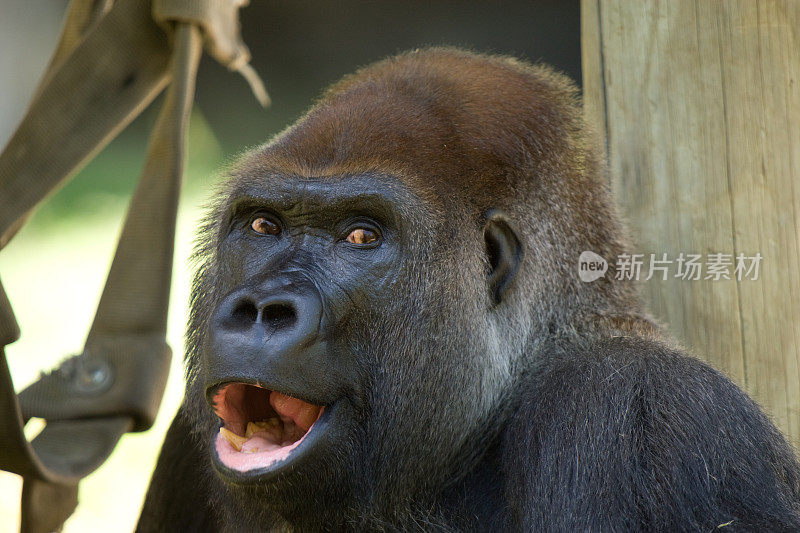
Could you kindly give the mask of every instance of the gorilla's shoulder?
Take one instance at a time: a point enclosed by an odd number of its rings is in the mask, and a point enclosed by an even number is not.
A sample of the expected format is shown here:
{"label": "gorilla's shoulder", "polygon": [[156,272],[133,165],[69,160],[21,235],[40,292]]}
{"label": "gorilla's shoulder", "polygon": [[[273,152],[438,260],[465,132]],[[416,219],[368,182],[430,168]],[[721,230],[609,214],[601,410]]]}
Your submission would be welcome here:
{"label": "gorilla's shoulder", "polygon": [[541,413],[543,417],[554,416],[563,421],[565,415],[584,417],[589,413],[596,417],[604,413],[612,419],[604,421],[607,426],[642,424],[671,425],[675,430],[696,424],[708,429],[709,425],[739,425],[743,419],[766,420],[760,409],[742,390],[723,374],[700,360],[667,343],[644,337],[617,336],[561,344],[544,354],[536,368],[526,379],[520,397],[520,413],[532,402],[541,407],[544,401],[553,407]]}
{"label": "gorilla's shoulder", "polygon": [[794,531],[800,528],[800,470],[790,446],[757,405],[729,379],[703,362],[665,344],[645,338],[615,337],[563,345],[542,356],[537,370],[529,375],[503,441],[510,489],[524,505],[516,510],[530,524],[542,523],[550,516],[559,516],[577,530],[709,530],[733,520],[746,530]]}

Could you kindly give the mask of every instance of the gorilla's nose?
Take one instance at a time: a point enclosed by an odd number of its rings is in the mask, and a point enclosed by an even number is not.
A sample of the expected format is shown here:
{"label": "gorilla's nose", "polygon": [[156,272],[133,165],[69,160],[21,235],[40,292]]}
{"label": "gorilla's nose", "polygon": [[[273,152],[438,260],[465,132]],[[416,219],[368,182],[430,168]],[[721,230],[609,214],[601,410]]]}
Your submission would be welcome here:
{"label": "gorilla's nose", "polygon": [[271,283],[265,286],[244,287],[227,296],[215,311],[211,324],[217,353],[238,354],[248,359],[280,358],[296,354],[314,343],[318,339],[322,314],[322,300],[316,289],[309,284],[287,283]]}
{"label": "gorilla's nose", "polygon": [[244,294],[236,297],[221,311],[221,327],[233,330],[249,330],[255,325],[275,332],[292,329],[297,322],[298,309],[307,310],[309,306],[303,302],[306,298],[294,298],[289,295],[272,295],[256,300],[254,295]]}

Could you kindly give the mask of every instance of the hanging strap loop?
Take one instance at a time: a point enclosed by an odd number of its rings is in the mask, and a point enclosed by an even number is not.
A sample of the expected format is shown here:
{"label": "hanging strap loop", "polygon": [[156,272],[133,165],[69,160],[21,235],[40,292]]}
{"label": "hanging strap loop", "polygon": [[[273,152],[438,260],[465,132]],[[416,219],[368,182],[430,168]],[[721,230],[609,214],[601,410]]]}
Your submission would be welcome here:
{"label": "hanging strap loop", "polygon": [[250,64],[250,52],[240,36],[239,10],[249,4],[249,0],[153,0],[153,18],[157,21],[169,32],[176,22],[190,23],[202,29],[206,51],[220,63],[241,74],[248,83],[256,99],[265,107],[270,104],[270,99],[262,81]]}

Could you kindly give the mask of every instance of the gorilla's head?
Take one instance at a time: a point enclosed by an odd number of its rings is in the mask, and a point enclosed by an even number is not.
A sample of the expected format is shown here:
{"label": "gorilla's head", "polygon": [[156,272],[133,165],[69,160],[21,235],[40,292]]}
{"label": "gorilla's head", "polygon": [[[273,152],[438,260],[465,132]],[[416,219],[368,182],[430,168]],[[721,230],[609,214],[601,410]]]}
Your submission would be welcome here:
{"label": "gorilla's head", "polygon": [[446,48],[407,53],[368,67],[334,85],[300,121],[267,144],[245,155],[234,167],[203,232],[189,328],[189,394],[198,439],[203,441],[230,504],[300,517],[320,508],[418,505],[429,491],[456,481],[492,445],[509,409],[508,397],[522,375],[536,364],[537,346],[588,308],[615,311],[633,306],[631,293],[610,277],[585,285],[577,277],[577,257],[585,249],[611,258],[622,250],[597,151],[586,141],[576,89],[558,73],[505,58],[480,56]]}

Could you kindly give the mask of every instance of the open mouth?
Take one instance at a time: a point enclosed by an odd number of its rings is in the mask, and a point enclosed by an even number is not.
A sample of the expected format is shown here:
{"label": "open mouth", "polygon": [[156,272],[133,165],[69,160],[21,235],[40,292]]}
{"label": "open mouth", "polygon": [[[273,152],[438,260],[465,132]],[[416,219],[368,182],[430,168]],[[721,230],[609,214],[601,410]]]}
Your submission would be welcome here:
{"label": "open mouth", "polygon": [[217,390],[212,401],[216,414],[223,422],[215,442],[217,456],[224,466],[240,472],[269,468],[278,462],[286,460],[307,437],[326,408],[284,394],[254,385],[242,383],[228,383]]}

